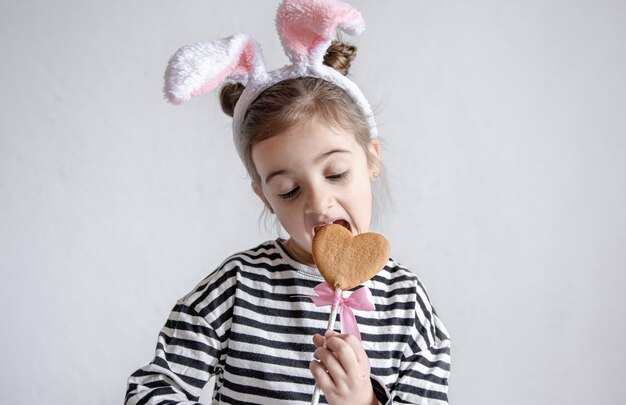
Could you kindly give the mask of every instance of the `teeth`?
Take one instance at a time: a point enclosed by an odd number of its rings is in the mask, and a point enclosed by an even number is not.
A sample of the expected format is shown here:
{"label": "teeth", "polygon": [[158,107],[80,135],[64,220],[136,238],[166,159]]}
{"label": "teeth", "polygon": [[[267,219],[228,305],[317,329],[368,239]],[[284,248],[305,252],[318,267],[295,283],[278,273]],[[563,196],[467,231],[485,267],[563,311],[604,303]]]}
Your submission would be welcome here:
{"label": "teeth", "polygon": [[334,223],[332,222],[327,222],[325,223],[324,223],[320,225],[315,226],[314,229],[314,233],[317,233],[321,228],[325,226]]}

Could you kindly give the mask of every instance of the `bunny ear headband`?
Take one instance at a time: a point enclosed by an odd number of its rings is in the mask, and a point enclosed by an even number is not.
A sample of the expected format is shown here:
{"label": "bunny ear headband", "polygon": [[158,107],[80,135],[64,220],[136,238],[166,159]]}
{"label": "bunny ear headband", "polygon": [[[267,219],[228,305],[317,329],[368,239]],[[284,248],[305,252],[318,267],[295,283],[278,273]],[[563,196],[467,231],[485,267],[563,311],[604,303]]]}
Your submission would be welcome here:
{"label": "bunny ear headband", "polygon": [[225,81],[232,80],[240,83],[246,87],[235,107],[233,119],[233,138],[239,156],[243,159],[243,148],[240,131],[243,120],[250,105],[264,90],[281,81],[301,77],[320,78],[337,86],[347,92],[361,109],[368,122],[371,137],[377,137],[377,130],[370,105],[356,84],[334,69],[323,64],[324,55],[339,29],[351,35],[357,35],[364,30],[364,22],[360,13],[349,5],[339,0],[284,0],[277,9],[276,26],[284,50],[292,64],[269,72],[265,68],[259,45],[246,33],[238,33],[226,38],[184,46],[173,55],[166,68],[164,93],[167,99],[174,104],[180,104],[195,96],[201,95],[213,89]]}

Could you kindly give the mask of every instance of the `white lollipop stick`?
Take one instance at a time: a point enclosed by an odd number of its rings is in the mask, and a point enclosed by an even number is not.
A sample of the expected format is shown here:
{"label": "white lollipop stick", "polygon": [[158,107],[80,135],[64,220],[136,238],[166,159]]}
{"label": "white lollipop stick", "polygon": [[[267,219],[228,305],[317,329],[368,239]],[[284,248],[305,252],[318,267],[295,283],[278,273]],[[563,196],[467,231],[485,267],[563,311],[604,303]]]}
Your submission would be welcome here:
{"label": "white lollipop stick", "polygon": [[[335,289],[335,299],[331,311],[326,332],[334,330],[334,326],[342,293],[341,287],[340,288]],[[312,398],[311,405],[318,405],[319,399],[321,392],[320,388],[316,384],[314,390]],[[324,342],[324,348],[326,345]]]}

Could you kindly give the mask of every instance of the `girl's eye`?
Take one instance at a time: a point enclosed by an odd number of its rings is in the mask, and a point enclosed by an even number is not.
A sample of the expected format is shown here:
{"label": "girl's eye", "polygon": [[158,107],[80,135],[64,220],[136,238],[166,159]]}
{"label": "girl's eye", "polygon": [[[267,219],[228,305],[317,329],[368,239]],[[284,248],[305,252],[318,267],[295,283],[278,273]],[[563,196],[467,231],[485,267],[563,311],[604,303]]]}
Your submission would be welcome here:
{"label": "girl's eye", "polygon": [[286,200],[290,199],[296,196],[300,188],[301,187],[295,187],[295,188],[286,193],[280,194],[278,195],[280,199]]}
{"label": "girl's eye", "polygon": [[344,171],[344,172],[328,176],[326,176],[327,179],[331,181],[336,182],[341,180],[347,177],[348,173],[348,171]]}

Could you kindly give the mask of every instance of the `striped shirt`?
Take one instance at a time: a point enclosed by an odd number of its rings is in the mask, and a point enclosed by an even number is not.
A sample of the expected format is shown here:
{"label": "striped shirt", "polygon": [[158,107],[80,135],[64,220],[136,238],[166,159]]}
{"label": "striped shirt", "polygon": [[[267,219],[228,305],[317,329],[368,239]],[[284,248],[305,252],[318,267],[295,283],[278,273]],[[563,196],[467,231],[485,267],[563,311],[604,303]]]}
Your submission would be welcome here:
{"label": "striped shirt", "polygon": [[[316,307],[307,296],[314,295],[313,288],[323,280],[316,269],[297,262],[286,253],[281,240],[274,240],[229,257],[193,290],[177,302],[159,335],[155,357],[151,363],[132,374],[128,381],[126,404],[196,403],[205,384],[214,375],[215,381],[212,404],[310,404],[314,383],[309,367],[313,354],[312,336],[317,333],[323,334],[327,325],[331,307]],[[377,398],[384,404],[447,404],[447,383],[450,367],[450,342],[445,328],[437,316],[423,287],[415,274],[390,259],[383,270],[364,284],[371,289],[376,311],[355,311],[363,346],[370,360],[372,381]],[[319,403],[326,403],[323,395]]]}

